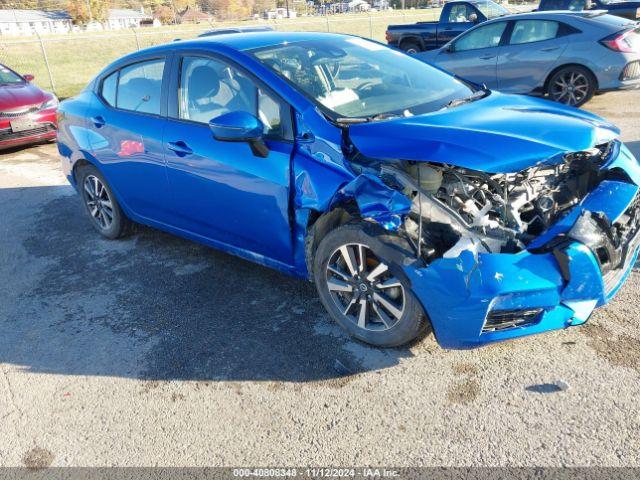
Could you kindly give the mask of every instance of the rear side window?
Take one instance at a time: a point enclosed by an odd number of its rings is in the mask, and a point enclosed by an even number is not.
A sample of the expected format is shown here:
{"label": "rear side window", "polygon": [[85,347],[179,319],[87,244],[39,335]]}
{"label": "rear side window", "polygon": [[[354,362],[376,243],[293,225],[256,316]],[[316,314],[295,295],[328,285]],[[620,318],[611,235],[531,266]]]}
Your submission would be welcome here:
{"label": "rear side window", "polygon": [[103,80],[101,90],[101,95],[105,102],[114,107],[116,106],[116,94],[117,90],[118,76],[119,72],[114,72]]}
{"label": "rear side window", "polygon": [[559,23],[554,21],[540,20],[521,20],[516,21],[511,36],[510,44],[514,45],[542,41],[552,39],[558,37]]}
{"label": "rear side window", "polygon": [[153,60],[151,61],[138,63],[124,68],[120,71],[117,94],[117,107],[121,109],[153,114],[160,114],[160,102],[163,72],[164,72],[164,60]]}
{"label": "rear side window", "polygon": [[564,10],[568,9],[568,5],[566,1],[564,0],[547,0],[542,3],[540,10]]}
{"label": "rear side window", "polygon": [[105,102],[114,107],[125,110],[160,115],[160,105],[161,91],[165,60],[151,60],[130,65],[110,75],[103,80],[101,88],[101,95]]}

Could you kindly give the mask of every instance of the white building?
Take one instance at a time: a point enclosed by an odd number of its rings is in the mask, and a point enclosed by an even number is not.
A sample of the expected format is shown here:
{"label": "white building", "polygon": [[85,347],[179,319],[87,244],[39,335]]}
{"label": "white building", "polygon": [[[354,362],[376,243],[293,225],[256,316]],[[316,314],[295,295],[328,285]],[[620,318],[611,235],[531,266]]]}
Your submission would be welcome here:
{"label": "white building", "polygon": [[[5,9],[0,11],[0,35],[30,35],[41,34],[64,33],[81,30],[82,26],[74,26],[69,14],[63,11],[47,11],[35,10]],[[92,22],[85,26],[86,30],[114,30],[132,28],[139,28],[141,24],[157,26],[153,18],[142,11],[127,9],[110,9],[108,18],[103,22]]]}
{"label": "white building", "polygon": [[351,0],[348,5],[350,13],[351,12],[365,12],[370,10],[371,6],[367,1],[363,0]]}
{"label": "white building", "polygon": [[[264,12],[263,16],[265,19],[272,20],[287,18],[287,8],[276,8],[276,9]],[[297,12],[290,7],[288,14],[288,18],[297,18]]]}
{"label": "white building", "polygon": [[110,9],[108,19],[103,23],[104,29],[111,30],[130,28],[139,28],[142,21],[149,22],[153,20],[152,16],[145,14],[142,10],[122,9]]}
{"label": "white building", "polygon": [[65,11],[39,11],[41,10],[2,9],[0,12],[0,35],[27,35],[60,33],[66,33],[70,31],[72,27],[71,17]]}

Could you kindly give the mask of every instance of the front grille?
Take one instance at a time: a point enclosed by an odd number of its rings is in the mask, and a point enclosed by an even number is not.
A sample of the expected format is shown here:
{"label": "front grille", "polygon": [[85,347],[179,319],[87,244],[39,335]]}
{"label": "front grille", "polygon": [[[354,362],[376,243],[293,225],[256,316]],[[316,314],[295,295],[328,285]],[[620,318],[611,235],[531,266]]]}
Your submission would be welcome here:
{"label": "front grille", "polygon": [[499,310],[491,311],[488,315],[482,330],[483,333],[490,332],[500,331],[508,329],[522,327],[532,325],[538,322],[543,309],[541,308],[530,308],[532,309]]}
{"label": "front grille", "polygon": [[11,129],[4,129],[0,130],[0,142],[13,140],[23,138],[45,134],[53,131],[56,129],[50,124],[46,124],[30,130],[18,132],[12,132]]}
{"label": "front grille", "polygon": [[632,61],[626,65],[620,77],[620,80],[624,81],[628,80],[632,80],[640,78],[640,61]]}
{"label": "front grille", "polygon": [[16,118],[32,113],[36,112],[40,109],[40,105],[32,105],[30,106],[26,106],[15,109],[4,111],[0,111],[0,118]]}

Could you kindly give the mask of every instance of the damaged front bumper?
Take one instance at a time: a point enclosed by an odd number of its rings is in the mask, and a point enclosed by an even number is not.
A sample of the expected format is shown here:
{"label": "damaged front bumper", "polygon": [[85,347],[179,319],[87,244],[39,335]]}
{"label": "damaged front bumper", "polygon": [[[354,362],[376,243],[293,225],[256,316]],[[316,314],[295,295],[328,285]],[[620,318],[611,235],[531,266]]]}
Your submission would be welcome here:
{"label": "damaged front bumper", "polygon": [[[426,267],[405,266],[405,271],[412,284],[412,289],[430,318],[437,341],[443,348],[470,348],[489,343],[581,324],[587,321],[594,308],[608,302],[621,287],[635,264],[640,246],[640,203],[639,199],[640,165],[626,147],[622,146],[617,156],[602,168],[622,170],[631,181],[605,180],[558,222],[523,251],[516,253],[478,253],[467,250],[454,258],[439,258]],[[620,239],[620,224],[625,221],[626,234]],[[620,242],[615,244],[615,234]]]}

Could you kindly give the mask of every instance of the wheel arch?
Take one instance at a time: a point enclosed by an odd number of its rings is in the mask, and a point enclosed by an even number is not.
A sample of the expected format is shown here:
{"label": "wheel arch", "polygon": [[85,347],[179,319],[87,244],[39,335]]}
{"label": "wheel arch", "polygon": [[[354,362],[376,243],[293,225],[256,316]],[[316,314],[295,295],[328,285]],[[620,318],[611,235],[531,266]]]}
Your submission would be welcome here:
{"label": "wheel arch", "polygon": [[398,42],[398,48],[402,49],[402,45],[407,42],[414,43],[418,44],[421,50],[422,50],[423,52],[425,47],[423,39],[418,35],[405,35],[400,38]]}
{"label": "wheel arch", "polygon": [[345,202],[335,206],[326,212],[312,211],[307,226],[305,238],[305,261],[310,281],[313,281],[313,263],[315,254],[319,244],[326,235],[333,230],[354,220],[360,218],[359,213],[355,204],[351,202]]}
{"label": "wheel arch", "polygon": [[574,66],[583,68],[588,71],[595,83],[595,91],[597,91],[599,87],[598,83],[598,79],[596,75],[592,69],[586,65],[580,63],[574,62],[565,63],[554,68],[548,73],[544,83],[543,89],[543,93],[546,94],[548,93],[549,84],[552,77],[559,71],[564,68]]}
{"label": "wheel arch", "polygon": [[77,184],[77,173],[79,168],[90,165],[95,167],[99,169],[94,163],[90,161],[83,157],[84,158],[80,158],[74,162],[74,164],[72,168],[72,173],[74,182]]}

